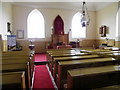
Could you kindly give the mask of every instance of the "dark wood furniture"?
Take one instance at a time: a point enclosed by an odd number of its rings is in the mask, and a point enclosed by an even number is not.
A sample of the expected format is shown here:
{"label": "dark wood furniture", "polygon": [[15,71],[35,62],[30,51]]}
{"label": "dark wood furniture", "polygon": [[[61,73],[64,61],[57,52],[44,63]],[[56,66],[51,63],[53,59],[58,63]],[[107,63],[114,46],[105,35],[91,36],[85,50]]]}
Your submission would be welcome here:
{"label": "dark wood furniture", "polygon": [[119,61],[120,60],[116,60],[112,58],[94,58],[96,59],[91,59],[79,60],[65,61],[59,61],[58,64],[58,72],[57,79],[58,83],[57,81],[58,85],[58,87],[60,88],[64,88],[63,87],[66,82],[67,78],[67,71],[71,69],[84,68],[96,67],[110,65],[114,65],[118,63]]}
{"label": "dark wood furniture", "polygon": [[52,36],[51,34],[52,44],[53,48],[57,48],[57,46],[63,46],[66,47],[64,46],[68,47],[66,45],[70,44],[69,43],[69,35],[67,34],[60,35],[54,34]]}
{"label": "dark wood furniture", "polygon": [[74,88],[81,90],[86,90],[98,88],[109,86],[113,85],[117,85],[120,84],[120,66],[118,65],[109,65],[107,66],[98,67],[90,68],[76,69],[72,70],[68,70],[67,83],[67,88],[71,89],[72,90],[76,89]]}

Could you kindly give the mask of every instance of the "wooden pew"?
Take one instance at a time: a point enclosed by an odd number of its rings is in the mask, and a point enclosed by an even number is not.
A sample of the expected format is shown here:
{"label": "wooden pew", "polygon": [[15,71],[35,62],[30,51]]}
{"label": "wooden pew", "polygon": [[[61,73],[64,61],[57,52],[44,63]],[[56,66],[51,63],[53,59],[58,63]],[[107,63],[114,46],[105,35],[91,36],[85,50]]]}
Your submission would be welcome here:
{"label": "wooden pew", "polygon": [[80,53],[80,49],[54,49],[56,50],[52,49],[54,50],[48,50],[47,53],[47,57],[48,61],[50,56],[51,58],[51,55],[66,55],[64,56],[71,54],[79,54]]}
{"label": "wooden pew", "polygon": [[66,50],[56,49],[58,50],[53,51],[55,50],[48,51],[46,52],[50,54],[61,53],[73,53],[77,52],[73,49],[72,50],[68,50],[64,49]]}
{"label": "wooden pew", "polygon": [[111,53],[105,54],[104,53],[98,54],[104,57],[112,57],[120,60],[120,51],[119,53],[115,52],[117,53],[113,53],[109,54]]}
{"label": "wooden pew", "polygon": [[109,50],[101,49],[85,49],[87,50],[82,50],[80,51],[84,53],[97,54],[107,54],[120,53],[120,50],[113,51]]}
{"label": "wooden pew", "polygon": [[[22,59],[22,58],[28,58],[29,57],[30,67],[32,72],[34,69],[33,69],[34,67],[33,67],[34,65],[33,64],[34,64],[34,51],[8,51],[8,52],[2,52],[2,59],[12,59],[13,60],[13,57],[15,59],[16,58],[17,59],[17,58],[21,58]],[[16,62],[19,62],[18,60],[16,60]],[[20,61],[22,60],[19,59]],[[15,63],[15,61],[14,62]],[[28,61],[26,63],[28,62]],[[22,61],[23,61],[23,60]],[[10,63],[10,62],[9,63]]]}
{"label": "wooden pew", "polygon": [[64,54],[59,53],[55,54],[50,54],[49,57],[49,65],[48,66],[50,67],[50,71],[52,67],[53,69],[53,59],[57,57],[67,57],[78,56],[89,55],[91,54],[85,53],[79,53],[73,54],[75,53],[66,54],[62,53]]}
{"label": "wooden pew", "polygon": [[32,76],[34,68],[33,70],[34,66],[33,68],[33,61],[34,57],[30,55],[30,56],[27,54],[22,53],[24,52],[17,52],[17,54],[15,50],[14,52],[10,53],[12,52],[4,52],[7,54],[3,56],[2,60],[2,64],[1,64],[2,66],[2,70],[0,71],[5,72],[10,72],[17,71],[15,72],[20,71],[25,71],[26,73],[25,72],[26,80],[26,84],[28,84],[27,87],[29,87],[29,89],[32,83]]}
{"label": "wooden pew", "polygon": [[25,72],[25,77],[26,77],[25,81],[26,83],[26,87],[29,88],[31,84],[30,85],[31,81],[30,78],[30,74],[29,67],[27,63],[12,63],[10,64],[2,64],[2,66],[0,65],[2,68],[1,72],[4,73],[18,72],[23,71]]}
{"label": "wooden pew", "polygon": [[20,55],[13,57],[14,56],[8,57],[8,56],[4,58],[1,59],[3,59],[2,64],[3,68],[2,69],[3,72],[14,70],[12,71],[17,71],[20,70],[18,71],[25,70],[27,72],[28,76],[29,80],[28,78],[29,82],[29,88],[32,84],[32,80],[34,69],[34,55],[30,57],[26,56],[21,56],[23,55],[19,56]]}
{"label": "wooden pew", "polygon": [[67,78],[67,70],[81,68],[95,67],[109,65],[113,65],[118,64],[119,60],[115,60],[114,58],[94,58],[96,59],[91,59],[79,60],[65,61],[59,61],[58,64],[58,70],[57,81],[56,79],[58,87],[59,88],[63,88],[63,86]]}
{"label": "wooden pew", "polygon": [[[59,49],[55,50],[51,50],[47,51],[47,59],[49,63],[48,65],[51,71],[52,66],[53,68],[52,63],[52,59],[55,57],[62,57],[60,56],[64,57],[63,56],[65,57],[70,56],[74,56],[75,55],[76,56],[81,55],[81,54],[79,49],[73,49],[69,50],[68,48],[68,50],[64,49],[60,50],[62,49],[58,50]],[[86,54],[88,54],[87,52]]]}
{"label": "wooden pew", "polygon": [[30,73],[29,77],[30,75],[29,79],[30,81],[29,86],[32,86],[32,82],[33,74],[35,69],[33,68],[35,68],[34,65],[34,59],[35,55],[33,53],[31,57],[30,55],[30,62],[29,60],[27,67],[28,65],[28,73]]}
{"label": "wooden pew", "polygon": [[83,49],[80,51],[84,50],[88,51],[101,52],[112,51],[110,50],[106,49],[108,50],[104,49]]}
{"label": "wooden pew", "polygon": [[113,86],[108,86],[100,88],[92,89],[93,90],[120,90],[120,85],[111,85]]}
{"label": "wooden pew", "polygon": [[69,57],[71,56],[67,57],[58,57],[54,58],[52,62],[53,66],[53,76],[56,82],[56,75],[58,72],[58,61],[65,61],[78,60],[83,60],[93,58],[100,58],[100,56],[98,55],[85,55],[87,54],[80,56],[73,56]]}
{"label": "wooden pew", "polygon": [[51,55],[58,54],[76,54],[76,51],[74,50],[58,50],[54,51],[47,51],[47,60],[50,61],[51,59]]}
{"label": "wooden pew", "polygon": [[5,54],[26,54],[26,55],[30,54],[30,51],[4,51],[2,52],[3,56]]}
{"label": "wooden pew", "polygon": [[27,63],[28,62],[30,58],[27,56],[23,57],[19,56],[21,57],[6,57],[2,58],[2,64],[6,64],[19,63]]}
{"label": "wooden pew", "polygon": [[2,65],[1,63],[2,67],[2,72],[4,72],[14,70],[25,70],[27,68],[27,64],[30,60],[28,56],[23,57],[19,56],[14,57],[12,56],[10,57],[3,57],[2,60]]}
{"label": "wooden pew", "polygon": [[100,67],[88,68],[84,68],[80,69],[68,70],[67,79],[67,87],[68,89],[72,89],[72,90],[76,88],[79,89],[84,90],[88,89],[86,90],[92,89],[104,87],[113,85],[117,85],[120,84],[120,65],[109,65]]}
{"label": "wooden pew", "polygon": [[14,89],[21,90],[26,90],[25,79],[25,72],[23,71],[19,72],[11,72],[7,73],[9,72],[5,73],[0,73],[0,78],[2,78],[2,83],[1,81],[0,86],[2,86],[2,89],[5,90],[13,89],[16,90]]}
{"label": "wooden pew", "polygon": [[[72,54],[70,53],[74,54],[71,52],[75,52],[75,50],[63,49],[62,50],[60,49],[61,50],[55,49],[51,50],[48,50],[47,52],[47,56],[46,54],[47,58],[47,61],[50,63],[52,59],[51,55],[57,54],[61,55],[59,54]],[[50,67],[49,63],[48,66]]]}

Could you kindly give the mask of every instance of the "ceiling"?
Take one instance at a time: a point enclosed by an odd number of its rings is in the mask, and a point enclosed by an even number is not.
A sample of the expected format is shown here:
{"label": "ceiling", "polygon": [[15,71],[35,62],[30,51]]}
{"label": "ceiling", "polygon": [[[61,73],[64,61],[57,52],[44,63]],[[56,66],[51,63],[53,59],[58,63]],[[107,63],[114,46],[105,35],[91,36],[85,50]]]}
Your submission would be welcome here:
{"label": "ceiling", "polygon": [[[89,10],[96,11],[101,9],[113,3],[113,2],[117,2],[120,0],[63,0],[65,1],[61,0],[56,0],[58,1],[54,0],[43,0],[43,3],[42,0],[36,0],[32,1],[34,0],[28,0],[31,1],[32,2],[29,2],[25,0],[21,1],[23,0],[13,0],[12,3],[14,5],[19,5],[31,7],[38,8],[60,8],[69,9],[73,9],[80,10],[82,7],[82,1],[86,1],[87,9]],[[6,0],[4,0],[5,3]],[[10,0],[7,0],[8,1]]]}

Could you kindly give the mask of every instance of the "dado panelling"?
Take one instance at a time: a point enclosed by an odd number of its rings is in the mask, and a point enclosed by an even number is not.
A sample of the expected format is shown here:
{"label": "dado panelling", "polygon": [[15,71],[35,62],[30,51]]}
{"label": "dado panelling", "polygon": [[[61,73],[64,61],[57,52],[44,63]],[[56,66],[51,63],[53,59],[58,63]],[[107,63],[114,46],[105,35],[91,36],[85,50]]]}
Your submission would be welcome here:
{"label": "dado panelling", "polygon": [[80,47],[92,47],[96,45],[95,39],[84,39],[79,41],[81,42],[79,43],[80,45]]}
{"label": "dado panelling", "polygon": [[[34,46],[35,44],[35,48],[34,48],[36,53],[45,53],[46,51],[46,46],[48,43],[48,41],[33,41]],[[26,50],[30,50],[29,47],[30,42],[27,40],[18,40],[19,44],[23,47],[21,48],[26,51]]]}
{"label": "dado panelling", "polygon": [[120,49],[120,41],[115,41],[115,47],[119,47]]}
{"label": "dado panelling", "polygon": [[2,51],[7,51],[8,50],[7,45],[7,40],[2,40]]}
{"label": "dado panelling", "polygon": [[0,35],[0,50],[1,52],[2,44],[2,35]]}
{"label": "dado panelling", "polygon": [[21,47],[22,45],[22,50],[27,51],[29,50],[29,44],[30,44],[28,40],[17,40],[17,41],[20,45]]}
{"label": "dado panelling", "polygon": [[96,39],[95,42],[97,47],[98,47],[103,44],[107,44],[109,46],[115,46],[115,40],[113,39],[107,39],[109,40],[101,39]]}

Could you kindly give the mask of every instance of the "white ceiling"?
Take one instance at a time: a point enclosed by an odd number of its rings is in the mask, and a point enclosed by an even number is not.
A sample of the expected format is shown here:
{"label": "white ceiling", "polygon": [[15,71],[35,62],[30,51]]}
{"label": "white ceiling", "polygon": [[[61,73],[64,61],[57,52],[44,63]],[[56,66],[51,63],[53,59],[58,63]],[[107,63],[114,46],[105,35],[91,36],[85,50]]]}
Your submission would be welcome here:
{"label": "white ceiling", "polygon": [[[12,4],[16,5],[29,6],[29,7],[40,8],[38,7],[43,8],[58,8],[73,9],[81,9],[82,7],[82,2],[17,2]],[[111,2],[86,2],[86,5],[88,10],[92,10],[93,11],[98,10],[105,7],[106,6],[111,4]]]}
{"label": "white ceiling", "polygon": [[73,9],[80,10],[82,7],[82,2],[85,1],[86,1],[87,9],[90,10],[95,11],[103,8],[113,3],[113,2],[117,2],[120,0],[29,0],[29,3],[28,0],[2,0],[5,2],[9,2],[7,1],[12,2],[13,5],[19,5],[32,7],[37,8],[58,8]]}

